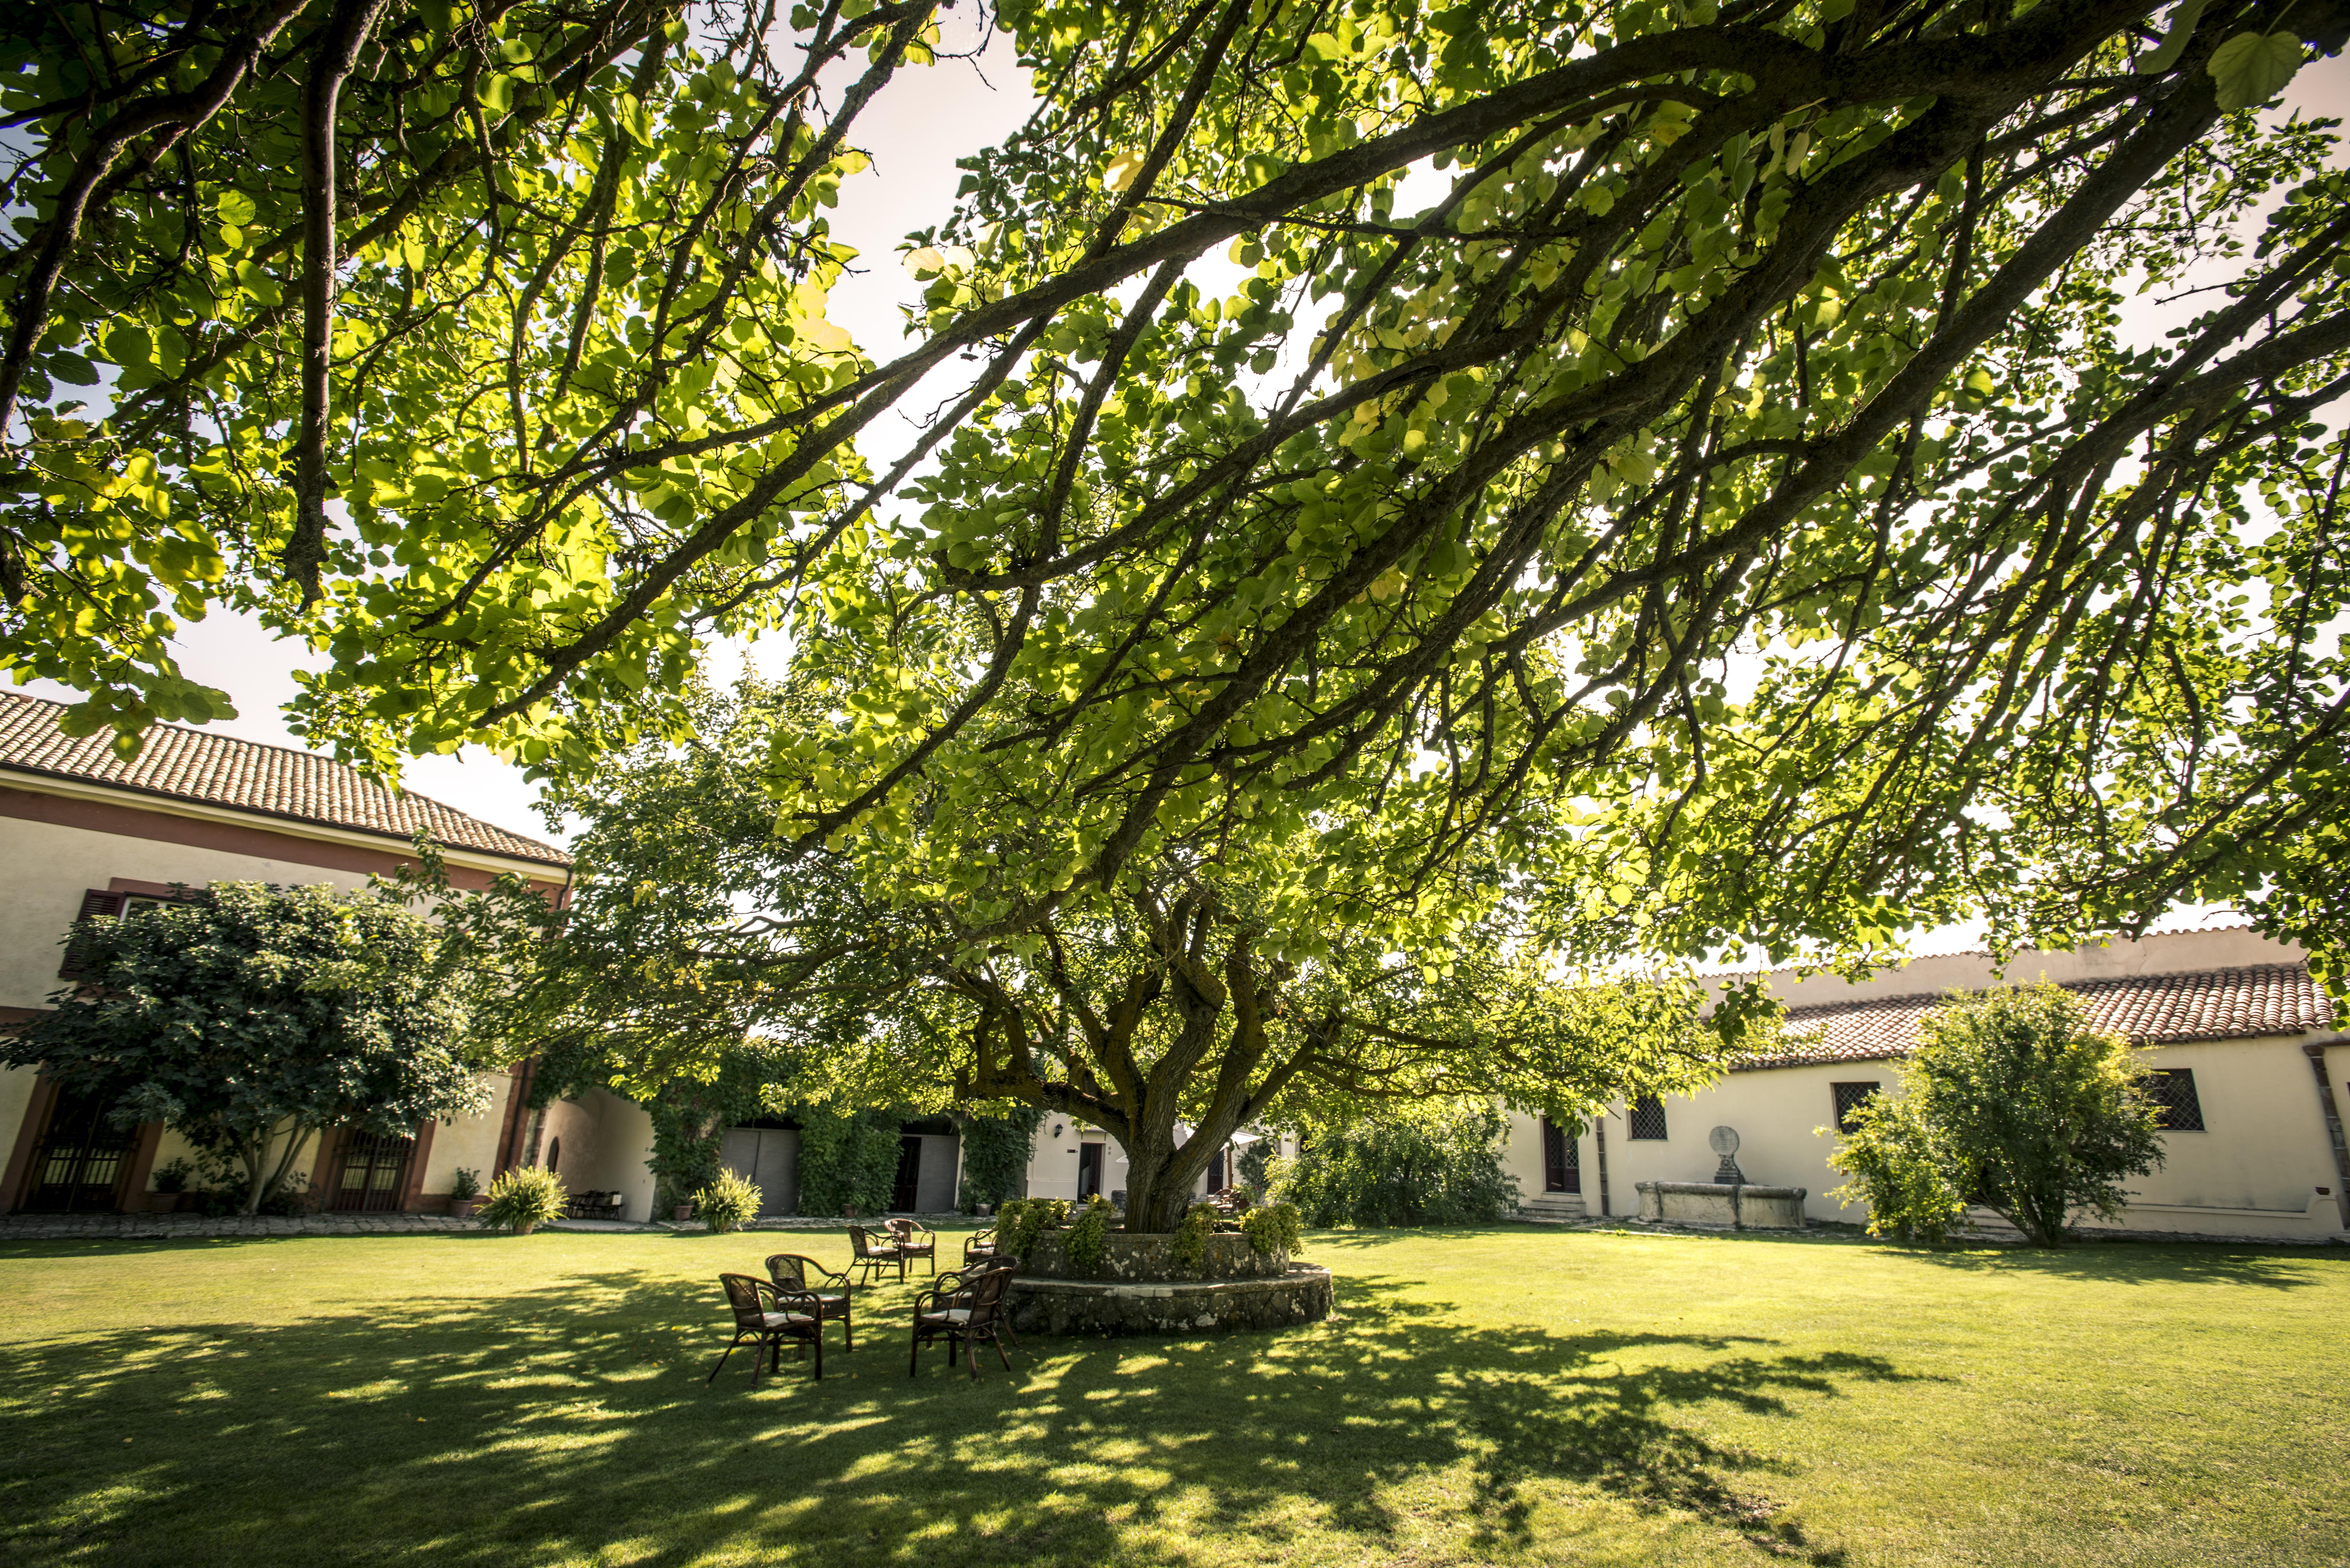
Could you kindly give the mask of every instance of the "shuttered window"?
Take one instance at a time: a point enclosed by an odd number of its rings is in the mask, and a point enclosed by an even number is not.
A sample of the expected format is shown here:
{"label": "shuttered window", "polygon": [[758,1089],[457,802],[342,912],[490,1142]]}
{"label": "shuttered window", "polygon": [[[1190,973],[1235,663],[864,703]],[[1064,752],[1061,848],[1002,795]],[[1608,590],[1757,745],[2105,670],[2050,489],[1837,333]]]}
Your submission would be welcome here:
{"label": "shuttered window", "polygon": [[122,912],[128,895],[92,888],[85,892],[72,928],[73,936],[66,942],[58,977],[69,981],[81,978],[91,966],[95,957],[88,940],[81,933],[82,925],[92,919],[118,916]]}

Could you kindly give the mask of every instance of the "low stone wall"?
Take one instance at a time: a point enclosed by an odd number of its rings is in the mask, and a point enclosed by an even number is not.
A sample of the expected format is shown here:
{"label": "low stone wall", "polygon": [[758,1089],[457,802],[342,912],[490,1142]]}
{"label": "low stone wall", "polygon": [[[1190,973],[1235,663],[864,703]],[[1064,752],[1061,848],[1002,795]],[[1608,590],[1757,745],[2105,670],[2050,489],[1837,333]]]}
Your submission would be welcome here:
{"label": "low stone wall", "polygon": [[1806,1189],[1732,1184],[1637,1182],[1641,1220],[1731,1230],[1804,1228]]}
{"label": "low stone wall", "polygon": [[1289,1268],[1286,1253],[1259,1254],[1243,1234],[1216,1232],[1206,1237],[1202,1261],[1197,1267],[1179,1262],[1172,1254],[1173,1232],[1108,1232],[1102,1256],[1094,1269],[1081,1269],[1066,1255],[1066,1231],[1050,1231],[1040,1236],[1032,1254],[1024,1257],[1020,1277],[1137,1282],[1278,1278]]}
{"label": "low stone wall", "polygon": [[1326,1318],[1333,1309],[1333,1279],[1327,1268],[1292,1262],[1278,1277],[1146,1282],[1116,1282],[1016,1276],[1009,1287],[1010,1317],[1015,1333],[1043,1335],[1182,1335],[1275,1328]]}

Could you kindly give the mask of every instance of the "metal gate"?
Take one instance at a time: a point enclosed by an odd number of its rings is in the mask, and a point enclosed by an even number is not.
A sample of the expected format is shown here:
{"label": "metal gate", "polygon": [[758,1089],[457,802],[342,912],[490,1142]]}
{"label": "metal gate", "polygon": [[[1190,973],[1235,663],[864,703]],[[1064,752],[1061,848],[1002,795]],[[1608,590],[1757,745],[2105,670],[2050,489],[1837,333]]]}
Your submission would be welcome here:
{"label": "metal gate", "polygon": [[32,1212],[69,1212],[116,1209],[119,1188],[138,1140],[138,1127],[115,1127],[104,1114],[113,1096],[59,1092],[34,1156],[34,1176],[23,1209]]}
{"label": "metal gate", "polygon": [[382,1135],[354,1128],[344,1131],[338,1150],[338,1177],[328,1205],[333,1210],[394,1210],[400,1208],[414,1144],[411,1137]]}

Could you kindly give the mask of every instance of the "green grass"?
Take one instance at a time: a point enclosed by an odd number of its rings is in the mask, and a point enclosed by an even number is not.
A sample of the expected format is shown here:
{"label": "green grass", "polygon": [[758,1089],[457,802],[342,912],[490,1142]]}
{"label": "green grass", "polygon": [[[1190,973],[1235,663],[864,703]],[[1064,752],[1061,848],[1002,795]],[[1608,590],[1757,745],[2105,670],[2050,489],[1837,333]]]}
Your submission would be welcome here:
{"label": "green grass", "polygon": [[1856,1243],[1500,1230],[1312,1237],[1310,1251],[1341,1278],[1337,1319],[1284,1333],[1174,1342],[1028,1341],[1009,1376],[990,1358],[976,1386],[940,1354],[910,1382],[896,1286],[867,1296],[868,1336],[813,1386],[792,1363],[754,1395],[742,1353],[712,1388],[702,1381],[723,1335],[714,1276],[785,1247],[841,1260],[833,1238],[608,1235],[350,1237],[177,1243],[47,1243],[0,1247],[0,1563],[974,1563],[1108,1565],[1440,1563],[2339,1563],[2350,1551],[2341,1326],[2350,1320],[2350,1257],[2280,1251],[2101,1246],[2061,1253],[1924,1252]]}

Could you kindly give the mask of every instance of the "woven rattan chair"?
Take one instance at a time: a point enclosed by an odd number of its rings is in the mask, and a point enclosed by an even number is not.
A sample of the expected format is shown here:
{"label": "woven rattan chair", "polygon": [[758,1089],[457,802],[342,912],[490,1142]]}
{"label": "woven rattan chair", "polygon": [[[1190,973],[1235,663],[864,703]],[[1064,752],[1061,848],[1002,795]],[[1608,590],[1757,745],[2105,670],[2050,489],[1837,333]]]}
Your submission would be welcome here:
{"label": "woven rattan chair", "polygon": [[806,1293],[786,1290],[754,1276],[725,1272],[720,1277],[736,1324],[734,1336],[704,1383],[712,1383],[735,1349],[747,1340],[754,1344],[753,1386],[757,1387],[763,1359],[772,1370],[780,1368],[780,1346],[786,1339],[800,1343],[803,1356],[810,1345],[814,1348],[813,1381],[822,1379],[821,1308],[816,1298]]}
{"label": "woven rattan chair", "polygon": [[951,1364],[961,1346],[974,1381],[979,1377],[975,1345],[983,1339],[993,1345],[1007,1371],[1012,1367],[1003,1342],[1007,1331],[1006,1293],[1019,1265],[1018,1258],[1006,1257],[964,1274],[948,1274],[915,1298],[909,1377],[918,1373],[920,1351],[927,1344],[943,1336],[949,1344]]}
{"label": "woven rattan chair", "polygon": [[993,1256],[996,1252],[996,1232],[992,1227],[976,1232],[965,1239],[962,1250],[963,1262],[967,1265],[975,1260]]}
{"label": "woven rattan chair", "polygon": [[884,1220],[902,1258],[907,1260],[920,1259],[927,1261],[931,1273],[936,1274],[937,1235],[931,1229],[908,1218],[893,1218]]}
{"label": "woven rattan chair", "polygon": [[819,1317],[825,1321],[840,1321],[844,1330],[844,1350],[853,1351],[853,1329],[851,1325],[852,1288],[847,1272],[830,1271],[811,1258],[795,1254],[775,1254],[765,1259],[765,1267],[773,1282],[781,1289],[808,1295],[819,1303]]}
{"label": "woven rattan chair", "polygon": [[847,1228],[853,1253],[851,1272],[861,1272],[861,1282],[869,1283],[876,1273],[894,1265],[901,1283],[905,1277],[905,1256],[894,1241],[876,1241],[866,1226],[852,1225]]}

